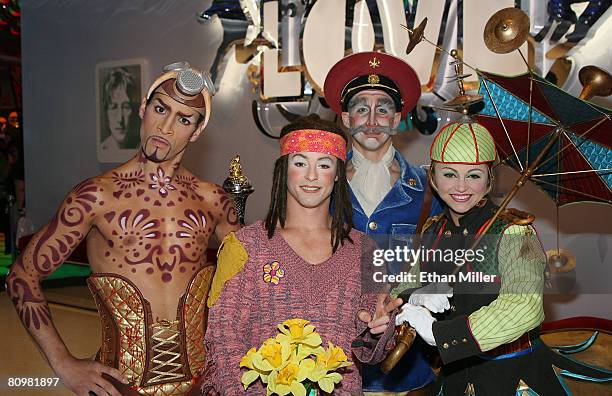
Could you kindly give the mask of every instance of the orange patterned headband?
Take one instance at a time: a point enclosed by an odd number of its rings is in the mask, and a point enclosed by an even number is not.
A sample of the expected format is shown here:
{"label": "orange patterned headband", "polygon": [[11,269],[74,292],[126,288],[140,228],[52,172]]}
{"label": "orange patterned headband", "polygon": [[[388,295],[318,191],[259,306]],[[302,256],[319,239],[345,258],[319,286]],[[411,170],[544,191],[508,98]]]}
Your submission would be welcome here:
{"label": "orange patterned headband", "polygon": [[281,151],[281,156],[301,152],[315,152],[332,155],[344,161],[346,160],[346,142],[343,137],[337,134],[322,130],[311,129],[293,131],[284,136],[280,139]]}

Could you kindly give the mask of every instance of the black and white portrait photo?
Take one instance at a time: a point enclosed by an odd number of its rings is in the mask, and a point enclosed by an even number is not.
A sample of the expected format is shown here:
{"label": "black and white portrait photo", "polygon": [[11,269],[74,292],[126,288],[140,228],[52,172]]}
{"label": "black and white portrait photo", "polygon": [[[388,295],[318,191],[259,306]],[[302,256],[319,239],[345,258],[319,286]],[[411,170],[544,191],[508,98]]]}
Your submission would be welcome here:
{"label": "black and white portrait photo", "polygon": [[116,163],[128,160],[138,150],[140,121],[138,110],[143,93],[142,88],[144,69],[144,60],[130,60],[98,63],[96,67],[97,123],[97,154],[99,162]]}

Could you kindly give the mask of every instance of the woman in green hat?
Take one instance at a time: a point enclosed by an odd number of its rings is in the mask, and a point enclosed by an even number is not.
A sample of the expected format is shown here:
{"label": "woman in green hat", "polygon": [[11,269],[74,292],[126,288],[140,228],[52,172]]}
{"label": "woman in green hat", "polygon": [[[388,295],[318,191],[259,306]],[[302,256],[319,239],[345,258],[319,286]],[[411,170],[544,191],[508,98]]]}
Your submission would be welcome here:
{"label": "woman in green hat", "polygon": [[[546,257],[532,224],[534,216],[512,209],[505,209],[493,220],[497,208],[488,195],[493,185],[492,165],[498,160],[494,140],[485,127],[466,118],[442,128],[431,147],[430,184],[447,205],[445,212],[428,220],[423,228],[420,263],[412,268],[416,282],[399,285],[395,290],[406,302],[396,320],[397,325],[408,322],[428,344],[437,347],[443,364],[437,383],[435,394],[452,395],[514,395],[521,390],[540,395],[564,395],[566,388],[551,366],[562,367],[583,377],[609,379],[610,373],[585,366],[554,353],[539,340],[539,327],[544,319],[542,295]],[[482,237],[477,246],[472,246],[477,237]]]}

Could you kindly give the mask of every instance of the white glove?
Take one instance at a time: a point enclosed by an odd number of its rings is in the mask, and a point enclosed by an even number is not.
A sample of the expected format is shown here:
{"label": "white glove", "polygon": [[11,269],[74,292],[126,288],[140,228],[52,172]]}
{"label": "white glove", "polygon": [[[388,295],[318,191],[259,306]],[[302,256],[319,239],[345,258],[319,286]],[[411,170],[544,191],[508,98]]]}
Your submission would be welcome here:
{"label": "white glove", "polygon": [[449,298],[453,296],[453,288],[446,283],[431,283],[417,290],[411,294],[407,302],[412,305],[425,307],[430,311],[436,313],[440,313],[450,308]]}
{"label": "white glove", "polygon": [[413,329],[414,328],[424,341],[433,346],[437,346],[433,334],[432,326],[436,319],[432,317],[430,313],[427,309],[409,304],[404,304],[401,308],[401,312],[396,317],[396,325],[400,325],[407,321]]}

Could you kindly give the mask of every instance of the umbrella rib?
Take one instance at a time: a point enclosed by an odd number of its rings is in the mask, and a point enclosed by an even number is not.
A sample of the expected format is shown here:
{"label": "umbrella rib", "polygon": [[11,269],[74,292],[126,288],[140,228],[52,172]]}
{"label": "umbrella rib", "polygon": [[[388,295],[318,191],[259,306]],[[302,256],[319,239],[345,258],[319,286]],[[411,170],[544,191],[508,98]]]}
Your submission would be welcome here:
{"label": "umbrella rib", "polygon": [[[530,83],[529,90],[529,110],[528,114],[527,137],[527,141],[526,160],[525,167],[529,168],[529,156],[530,152],[529,148],[531,143],[530,138],[531,127],[532,119],[532,104],[533,82],[533,75],[530,69],[529,79]],[[521,55],[522,57],[522,52]]]}
{"label": "umbrella rib", "polygon": [[[592,131],[594,129],[606,121],[610,119],[610,115],[607,115],[586,131],[578,136],[578,137],[582,138]],[[569,142],[569,143],[559,150],[557,154],[559,155],[572,146],[578,148],[569,137],[565,133],[565,128],[562,128],[561,132],[565,135]],[[555,159],[555,156],[551,156],[551,157],[539,164],[536,168],[537,170],[549,162]]]}
{"label": "umbrella rib", "polygon": [[490,99],[495,111],[510,144],[514,153],[517,162],[522,172],[524,169],[517,152],[511,139],[501,116],[499,112],[496,104],[490,91],[485,76],[481,75],[484,86]]}
{"label": "umbrella rib", "polygon": [[599,113],[604,116],[609,118],[610,116],[609,114],[602,111],[593,105],[591,102],[581,99],[582,100],[590,107],[595,111]]}
{"label": "umbrella rib", "polygon": [[[570,143],[568,143],[568,147],[570,145],[574,145],[577,153],[580,157],[581,156],[584,161],[589,164],[592,164],[584,155],[573,142],[565,132],[566,131],[562,131]],[[596,174],[596,175],[600,180],[603,185],[606,186],[609,192],[612,193],[612,191],[608,185],[605,180],[603,180],[600,174]],[[607,170],[603,169],[594,169],[592,170],[596,172],[599,171],[604,172]],[[558,161],[558,168],[559,168],[561,161]],[[585,134],[590,131],[589,129]],[[579,143],[582,144],[583,142]]]}
{"label": "umbrella rib", "polygon": [[[601,115],[609,118],[609,114],[601,110],[592,103],[590,101],[582,99],[578,97],[575,97],[584,103],[586,105]],[[555,89],[559,90],[567,94],[567,92],[560,88],[556,85],[549,81],[545,79],[538,79],[538,83],[543,85],[547,85],[554,89]],[[550,103],[546,97],[545,96],[546,101],[550,104]]]}
{"label": "umbrella rib", "polygon": [[582,173],[599,172],[603,172],[612,171],[612,168],[608,168],[606,169],[594,169],[586,170],[574,171],[562,172],[554,173],[538,174],[534,174],[530,177],[538,178],[536,177],[543,177],[559,175],[577,174]]}
{"label": "umbrella rib", "polygon": [[[587,197],[592,198],[597,201],[600,202],[606,202],[612,204],[611,200],[602,199],[601,197],[594,196],[594,195],[583,192],[566,187],[558,185],[542,180],[537,180],[537,183],[539,183],[551,186],[570,192]],[[558,205],[558,201],[556,201],[557,203]]]}
{"label": "umbrella rib", "polygon": [[[561,152],[568,148],[568,147],[573,146],[577,154],[581,156],[586,163],[591,163],[583,154],[574,143],[567,134],[565,129],[562,128],[558,134],[554,138],[559,140],[559,143],[561,143],[559,134],[560,136],[561,132],[569,142],[563,149],[558,151],[555,155],[551,157],[546,161],[539,165],[536,169],[548,162],[556,157],[557,161],[557,170],[559,171],[561,164],[560,155],[561,157]],[[561,186],[560,179],[561,172],[557,174],[557,183],[552,183],[546,182],[542,180],[538,180],[538,182],[546,183],[557,186],[557,194],[560,194],[558,189],[563,189],[594,198],[595,196],[582,192],[580,192]],[[605,181],[601,177],[601,175],[597,174],[596,175],[600,180],[603,185],[607,188],[608,192],[612,193],[612,191]],[[580,135],[581,137],[585,135],[595,128],[605,120],[605,118],[599,122],[587,131]],[[571,171],[569,171],[565,174],[574,173]],[[596,172],[598,170],[594,169],[592,170]],[[584,171],[577,171],[580,172],[586,172]],[[601,201],[601,198],[598,199]],[[600,170],[603,172],[604,170]]]}

